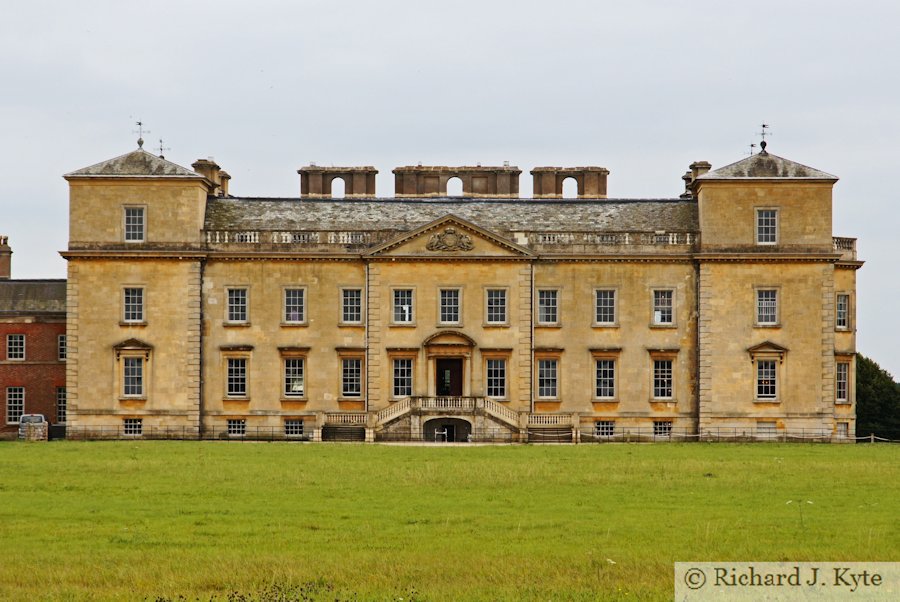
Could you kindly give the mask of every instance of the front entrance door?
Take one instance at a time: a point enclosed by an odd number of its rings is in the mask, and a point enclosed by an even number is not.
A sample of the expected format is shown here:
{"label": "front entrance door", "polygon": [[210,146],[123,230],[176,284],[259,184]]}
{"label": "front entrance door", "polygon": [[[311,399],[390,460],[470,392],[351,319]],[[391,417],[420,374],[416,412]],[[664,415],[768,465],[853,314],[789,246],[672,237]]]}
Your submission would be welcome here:
{"label": "front entrance door", "polygon": [[436,383],[435,390],[437,396],[462,396],[463,372],[463,358],[436,358]]}

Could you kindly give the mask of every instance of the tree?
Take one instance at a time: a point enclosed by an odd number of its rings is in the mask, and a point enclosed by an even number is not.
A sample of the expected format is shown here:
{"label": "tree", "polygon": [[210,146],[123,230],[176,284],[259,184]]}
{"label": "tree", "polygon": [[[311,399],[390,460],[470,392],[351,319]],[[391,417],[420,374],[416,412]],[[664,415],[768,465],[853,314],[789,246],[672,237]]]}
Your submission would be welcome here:
{"label": "tree", "polygon": [[872,360],[858,353],[856,365],[856,391],[857,419],[856,432],[858,436],[866,436],[873,432],[876,436],[893,439],[900,439],[900,383],[895,382],[892,376]]}

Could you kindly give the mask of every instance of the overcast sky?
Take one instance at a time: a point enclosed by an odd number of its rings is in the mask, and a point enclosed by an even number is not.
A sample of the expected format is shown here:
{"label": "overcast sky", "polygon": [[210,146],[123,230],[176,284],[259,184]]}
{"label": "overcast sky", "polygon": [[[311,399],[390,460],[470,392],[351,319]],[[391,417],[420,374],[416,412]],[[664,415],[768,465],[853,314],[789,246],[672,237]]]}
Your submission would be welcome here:
{"label": "overcast sky", "polygon": [[166,158],[185,166],[210,155],[232,175],[231,193],[248,196],[299,196],[298,168],[314,160],[321,165],[374,165],[378,170],[378,195],[393,195],[392,168],[409,164],[513,164],[523,169],[520,190],[531,195],[530,169],[539,165],[598,165],[608,167],[611,197],[674,197],[682,192],[681,175],[693,160],[709,160],[716,168],[745,157],[763,122],[771,124],[770,152],[839,176],[834,198],[834,235],[859,238],[858,252],[867,263],[859,273],[858,348],[897,376],[900,372],[897,252],[900,229],[895,188],[900,140],[900,3],[889,1],[597,1],[262,1],[51,2],[31,0],[6,9],[0,24],[0,234],[8,234],[14,251],[13,278],[65,277],[65,263],[57,253],[67,246],[67,187],[62,174],[135,149],[134,120],[146,122],[148,150],[164,141]]}

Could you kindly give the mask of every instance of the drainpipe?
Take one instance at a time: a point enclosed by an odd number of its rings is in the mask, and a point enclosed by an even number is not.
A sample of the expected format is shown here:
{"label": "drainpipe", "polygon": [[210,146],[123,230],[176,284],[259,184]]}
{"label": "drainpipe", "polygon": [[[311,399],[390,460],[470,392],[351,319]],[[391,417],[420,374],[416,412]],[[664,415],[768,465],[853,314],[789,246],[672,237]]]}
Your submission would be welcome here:
{"label": "drainpipe", "polygon": [[369,338],[368,317],[370,309],[369,288],[369,262],[365,260],[365,283],[364,287],[365,305],[364,330],[364,348],[365,360],[364,364],[366,388],[366,393],[364,399],[364,409],[367,415],[367,422],[368,424],[369,401],[369,388],[370,384],[369,379]]}
{"label": "drainpipe", "polygon": [[205,381],[204,358],[204,339],[203,335],[204,317],[204,293],[205,267],[206,259],[202,257],[199,261],[199,278],[200,282],[199,301],[199,337],[198,341],[199,349],[199,365],[198,369],[199,373],[198,393],[199,397],[198,402],[198,439],[202,440],[204,433],[204,385]]}
{"label": "drainpipe", "polygon": [[534,413],[534,383],[535,361],[535,344],[534,340],[535,330],[534,322],[535,296],[535,288],[534,259],[529,263],[530,269],[530,317],[529,321],[530,327],[530,351],[531,361],[530,372],[528,376],[529,384],[529,396],[530,408],[529,413]]}

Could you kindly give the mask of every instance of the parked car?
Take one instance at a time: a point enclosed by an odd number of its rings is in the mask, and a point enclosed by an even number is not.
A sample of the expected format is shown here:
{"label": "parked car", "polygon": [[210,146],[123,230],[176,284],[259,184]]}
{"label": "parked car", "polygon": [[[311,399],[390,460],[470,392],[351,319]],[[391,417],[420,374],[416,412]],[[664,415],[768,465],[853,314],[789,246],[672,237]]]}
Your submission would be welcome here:
{"label": "parked car", "polygon": [[18,439],[25,439],[26,427],[27,424],[39,424],[47,422],[43,414],[24,414],[19,418]]}

